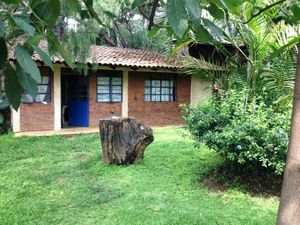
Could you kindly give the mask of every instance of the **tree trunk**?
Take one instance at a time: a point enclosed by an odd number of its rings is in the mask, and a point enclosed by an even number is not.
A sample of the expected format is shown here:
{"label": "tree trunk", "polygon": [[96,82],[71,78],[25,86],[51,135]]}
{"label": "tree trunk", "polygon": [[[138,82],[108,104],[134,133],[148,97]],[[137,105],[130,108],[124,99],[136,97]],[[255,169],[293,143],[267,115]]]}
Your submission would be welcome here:
{"label": "tree trunk", "polygon": [[298,44],[298,48],[297,65],[295,81],[293,103],[293,109],[289,142],[289,145],[287,158],[281,195],[280,203],[277,220],[277,225],[296,225],[300,224],[300,51],[300,44]]}
{"label": "tree trunk", "polygon": [[144,159],[144,152],[147,146],[154,140],[151,128],[146,126],[132,118],[120,118],[116,118],[100,120],[99,126],[100,130],[100,135],[102,146],[102,157],[105,164],[115,164],[120,165],[137,163]]}

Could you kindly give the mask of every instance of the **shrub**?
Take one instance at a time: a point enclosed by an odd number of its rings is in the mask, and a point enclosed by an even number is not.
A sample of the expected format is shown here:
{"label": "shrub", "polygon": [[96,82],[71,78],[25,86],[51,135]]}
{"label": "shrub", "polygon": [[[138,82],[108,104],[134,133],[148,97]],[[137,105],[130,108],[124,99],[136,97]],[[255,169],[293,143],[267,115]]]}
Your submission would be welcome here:
{"label": "shrub", "polygon": [[202,105],[185,107],[183,111],[183,117],[186,121],[187,127],[196,143],[203,143],[220,154],[235,167],[239,169],[243,168],[249,171],[283,174],[288,145],[288,136],[291,110],[289,108],[283,113],[276,112],[273,107],[265,105],[261,98],[253,98],[249,101],[247,90],[239,91],[230,90],[225,93],[220,100],[213,98],[207,103]]}
{"label": "shrub", "polygon": [[9,108],[10,105],[9,104],[7,101],[1,101],[0,99],[0,135],[8,132],[8,131],[10,127],[10,123],[7,119],[7,115],[10,109]]}

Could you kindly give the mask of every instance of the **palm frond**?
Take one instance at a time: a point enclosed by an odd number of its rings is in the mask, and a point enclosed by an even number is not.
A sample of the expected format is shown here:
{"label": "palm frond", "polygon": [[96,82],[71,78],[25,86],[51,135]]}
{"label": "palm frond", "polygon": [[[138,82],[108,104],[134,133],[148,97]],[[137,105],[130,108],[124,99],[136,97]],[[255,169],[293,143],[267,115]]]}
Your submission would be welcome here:
{"label": "palm frond", "polygon": [[280,57],[275,58],[270,64],[269,68],[264,69],[263,74],[264,84],[268,92],[275,100],[275,105],[289,104],[293,93],[295,75],[296,67],[296,53],[294,49],[291,50],[280,55]]}
{"label": "palm frond", "polygon": [[209,79],[216,83],[220,84],[223,89],[227,89],[228,87],[228,81],[229,81],[228,77],[229,77],[232,70],[228,69],[227,65],[225,64],[221,64],[216,61],[211,60],[207,61],[202,57],[199,59],[187,55],[182,57],[181,57],[180,61],[179,61],[182,66],[187,74],[194,75],[198,76],[204,79]]}

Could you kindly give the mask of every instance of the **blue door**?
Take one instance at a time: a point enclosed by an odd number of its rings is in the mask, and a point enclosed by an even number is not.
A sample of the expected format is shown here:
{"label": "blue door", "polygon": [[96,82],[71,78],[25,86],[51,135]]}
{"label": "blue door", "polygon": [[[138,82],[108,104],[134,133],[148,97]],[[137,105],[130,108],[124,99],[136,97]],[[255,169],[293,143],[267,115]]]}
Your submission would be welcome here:
{"label": "blue door", "polygon": [[70,100],[68,103],[69,115],[69,126],[78,126],[87,127],[89,126],[88,111],[88,101],[73,100],[75,101]]}
{"label": "blue door", "polygon": [[88,90],[88,77],[81,75],[83,76],[72,76],[72,80],[69,83],[69,91],[68,101],[69,121],[68,125],[71,126],[75,126],[88,127],[89,125],[89,111]]}

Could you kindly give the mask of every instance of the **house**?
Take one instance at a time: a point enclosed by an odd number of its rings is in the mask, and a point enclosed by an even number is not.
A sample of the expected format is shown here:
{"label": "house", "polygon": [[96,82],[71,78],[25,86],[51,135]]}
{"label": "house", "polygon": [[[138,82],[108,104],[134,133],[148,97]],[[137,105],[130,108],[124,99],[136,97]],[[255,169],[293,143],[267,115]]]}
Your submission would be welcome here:
{"label": "house", "polygon": [[[174,60],[168,63],[164,55],[149,51],[99,46],[91,46],[91,56],[87,63],[89,67],[88,74],[84,75],[76,70],[69,69],[63,59],[56,56],[52,57],[54,65],[54,71],[43,65],[41,58],[37,54],[33,54],[33,59],[39,66],[42,78],[38,86],[39,93],[34,100],[28,93],[22,93],[22,102],[18,111],[12,110],[12,126],[14,132],[41,131],[51,130],[58,131],[64,128],[73,127],[97,127],[99,119],[114,116],[133,117],[151,126],[179,125],[184,123],[181,116],[180,104],[193,104],[203,101],[210,93],[211,81],[203,80],[196,76],[184,74],[181,67]],[[47,49],[47,42],[42,42],[40,47]],[[13,56],[10,61],[15,61]]]}

